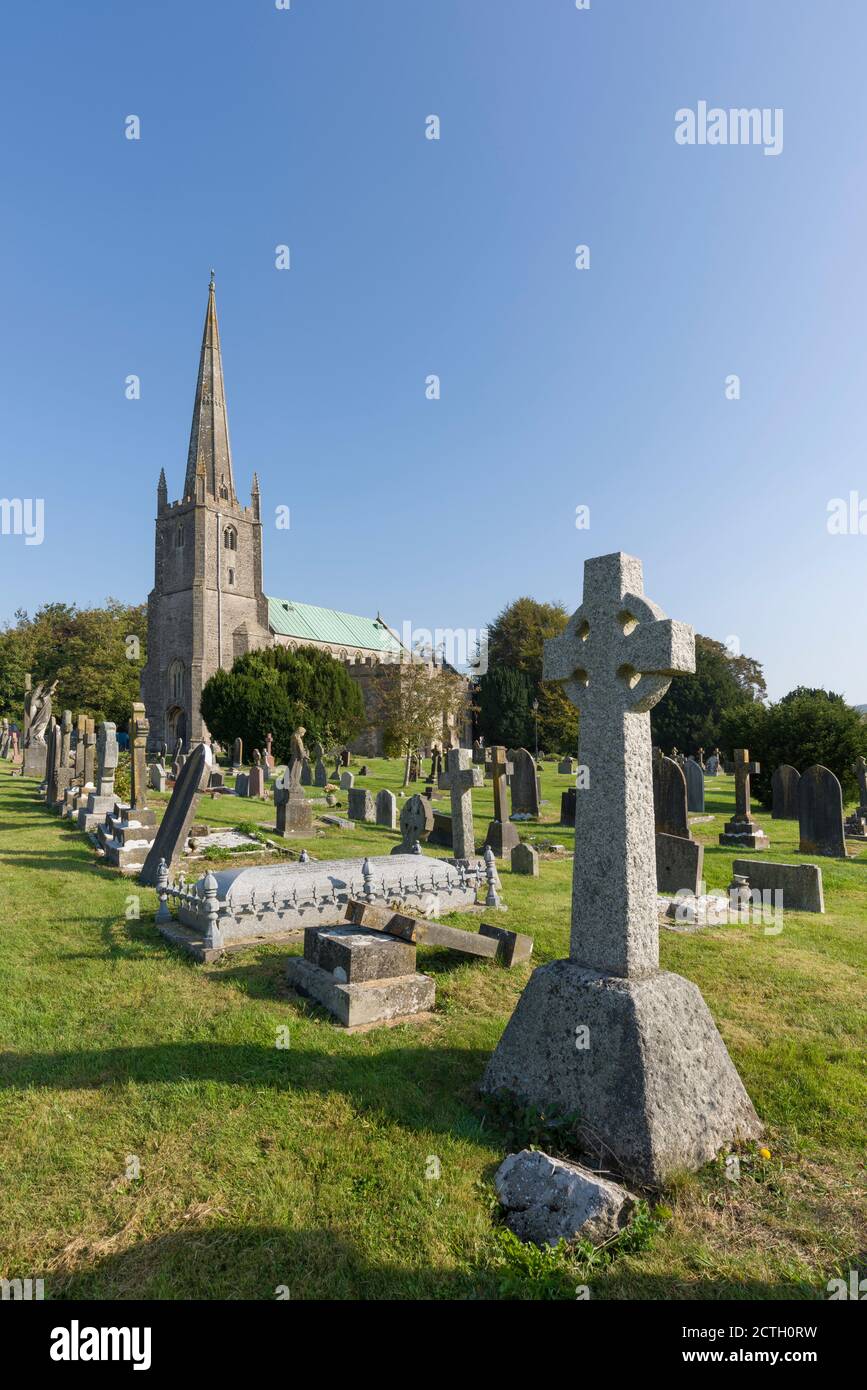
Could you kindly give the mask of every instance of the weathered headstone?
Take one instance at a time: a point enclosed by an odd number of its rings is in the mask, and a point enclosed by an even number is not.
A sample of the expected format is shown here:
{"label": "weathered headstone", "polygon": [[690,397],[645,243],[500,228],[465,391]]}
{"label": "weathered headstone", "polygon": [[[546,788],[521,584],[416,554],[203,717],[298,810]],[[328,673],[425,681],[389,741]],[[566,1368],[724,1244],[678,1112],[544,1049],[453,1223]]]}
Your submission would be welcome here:
{"label": "weathered headstone", "polygon": [[815,765],[802,774],[798,789],[798,812],[801,853],[846,858],[841,784],[833,772],[821,765]]}
{"label": "weathered headstone", "polygon": [[240,738],[236,738],[233,743],[232,760],[230,772],[236,774],[241,771],[243,764],[243,743]]}
{"label": "weathered headstone", "polygon": [[354,774],[348,771],[344,771],[341,775],[339,785],[341,790],[347,791],[353,788],[354,784]]}
{"label": "weathered headstone", "polygon": [[324,759],[324,748],[320,741],[313,745],[312,752],[312,757],[315,761],[313,781],[317,787],[324,787],[328,780],[327,768]]}
{"label": "weathered headstone", "polygon": [[511,781],[511,815],[526,815],[538,817],[540,809],[536,763],[531,754],[524,748],[515,749],[513,760],[513,771]]}
{"label": "weathered headstone", "polygon": [[760,763],[750,761],[748,750],[735,748],[734,753],[735,799],[735,813],[731,820],[725,823],[723,832],[718,836],[721,845],[762,850],[768,849],[770,843],[766,834],[756,822],[752,820],[750,812],[750,774],[760,772]]}
{"label": "weathered headstone", "polygon": [[859,790],[859,801],[853,812],[847,819],[845,825],[845,832],[848,837],[858,839],[867,839],[867,760],[860,754],[852,768],[857,779]]}
{"label": "weathered headstone", "polygon": [[662,756],[652,761],[652,775],[655,830],[659,833],[686,838],[690,837],[688,820],[686,779],[683,771],[673,759]]}
{"label": "weathered headstone", "polygon": [[92,831],[115,808],[114,779],[118,761],[118,747],[115,724],[111,722],[100,722],[97,732],[97,757],[98,763],[94,791],[89,794],[85,805],[79,808],[77,816],[79,830]]}
{"label": "weathered headstone", "polygon": [[149,771],[149,785],[151,789],[160,792],[166,792],[168,772],[160,760],[151,764]]}
{"label": "weathered headstone", "polygon": [[644,595],[641,562],[634,557],[617,554],[586,560],[583,602],[560,636],[545,643],[544,679],[559,681],[580,712],[580,760],[590,773],[577,804],[570,959],[536,969],[489,1064],[482,1085],[487,1093],[507,1092],[535,1110],[573,1117],[580,1140],[606,1164],[649,1185],[660,1185],[678,1170],[698,1168],[731,1141],[756,1137],[762,1128],[698,988],[683,978],[658,970],[658,926],[649,712],[678,673],[694,671],[694,636],[690,627],[667,619]]}
{"label": "weathered headstone", "polygon": [[484,764],[485,760],[485,749],[479,740],[474,740],[472,747],[472,760],[474,764]]}
{"label": "weathered headstone", "polygon": [[575,764],[576,760],[570,756],[566,756],[558,764],[558,774],[574,775],[576,768]]}
{"label": "weathered headstone", "polygon": [[61,726],[52,719],[49,725],[48,748],[46,763],[46,806],[53,807],[58,798],[58,774],[61,764],[63,736]]}
{"label": "weathered headstone", "polygon": [[576,786],[570,787],[561,794],[561,799],[560,824],[574,828],[576,816],[576,808],[577,790]]}
{"label": "weathered headstone", "polygon": [[783,910],[824,913],[822,871],[818,865],[808,864],[793,865],[776,863],[767,860],[747,859],[742,860],[734,859],[732,867],[733,874],[746,879],[749,888],[761,893],[781,893]]}
{"label": "weathered headstone", "polygon": [[147,806],[146,788],[147,784],[147,771],[146,758],[147,744],[150,727],[147,717],[144,703],[134,702],[132,708],[132,716],[129,723],[131,782],[130,807],[135,812],[144,810]]}
{"label": "weathered headstone", "polygon": [[300,726],[293,733],[290,746],[290,762],[275,784],[274,795],[276,814],[276,830],[281,837],[299,833],[309,833],[312,827],[312,810],[301,789],[301,774],[306,753],[303,741],[305,729]]}
{"label": "weathered headstone", "polygon": [[655,837],[656,869],[657,889],[659,893],[674,894],[686,891],[696,896],[700,895],[703,876],[703,846],[691,837],[684,837],[658,832]]}
{"label": "weathered headstone", "polygon": [[250,769],[248,781],[247,794],[248,798],[261,798],[265,796],[265,776],[261,752],[256,748],[253,755],[253,764]]}
{"label": "weathered headstone", "polygon": [[490,773],[493,783],[494,805],[494,819],[489,823],[486,840],[494,855],[501,858],[511,854],[511,850],[520,842],[518,831],[509,820],[507,778],[513,772],[513,764],[507,760],[505,747],[495,745],[491,750]]}
{"label": "weathered headstone", "polygon": [[375,817],[374,799],[372,793],[363,788],[353,788],[348,791],[347,806],[347,814],[350,819],[365,822],[374,821]]}
{"label": "weathered headstone", "polygon": [[513,873],[537,877],[539,873],[539,859],[538,852],[530,845],[522,842],[513,848],[511,854],[511,868]]}
{"label": "weathered headstone", "polygon": [[183,849],[197,810],[201,791],[206,786],[212,763],[212,754],[209,746],[203,742],[195,748],[186,760],[178,776],[164,815],[141,870],[140,881],[143,885],[156,886],[161,860],[170,870],[176,858]]}
{"label": "weathered headstone", "polygon": [[459,858],[470,858],[475,852],[475,844],[471,790],[475,787],[481,787],[484,782],[483,774],[478,767],[473,766],[470,752],[460,748],[450,748],[446,756],[446,773],[439,772],[438,788],[450,791],[451,811],[451,841],[454,857]]}
{"label": "weathered headstone", "polygon": [[393,792],[387,789],[383,789],[376,795],[376,823],[393,831],[397,825],[397,799]]}
{"label": "weathered headstone", "polygon": [[691,758],[687,758],[683,770],[685,774],[687,794],[687,811],[693,813],[703,813],[705,808],[704,787],[704,772],[699,763]]}
{"label": "weathered headstone", "polygon": [[406,854],[411,852],[416,842],[421,843],[427,840],[433,828],[434,816],[431,804],[425,797],[415,794],[406,800],[400,812],[399,824],[402,839],[391,850],[391,854]]}
{"label": "weathered headstone", "polygon": [[772,819],[798,819],[798,788],[801,774],[791,765],[782,765],[774,771],[772,778]]}

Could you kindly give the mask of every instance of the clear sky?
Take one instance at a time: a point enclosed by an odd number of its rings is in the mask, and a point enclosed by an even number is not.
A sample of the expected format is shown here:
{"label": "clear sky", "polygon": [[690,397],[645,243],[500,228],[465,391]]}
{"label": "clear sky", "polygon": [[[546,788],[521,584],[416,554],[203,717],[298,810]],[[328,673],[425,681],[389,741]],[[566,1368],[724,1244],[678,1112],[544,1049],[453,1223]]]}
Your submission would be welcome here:
{"label": "clear sky", "polygon": [[[182,488],[209,267],[215,267],[236,485],[245,497],[255,468],[263,493],[266,592],[423,627],[478,628],[521,593],[578,606],[584,557],[621,549],[643,557],[647,593],[671,615],[762,660],[773,697],[798,684],[825,685],[867,702],[863,609],[867,536],[828,534],[828,501],[867,491],[867,269],[865,265],[867,4],[862,0],[595,0],[582,12],[572,0],[295,0],[283,11],[270,0],[82,0],[82,4],[7,6],[0,63],[0,496],[45,499],[44,543],[0,534],[0,622],[44,602],[144,601],[153,581],[153,520],[160,467],[174,499]],[[708,106],[783,109],[783,148],[676,143],[676,110]],[[590,269],[575,269],[575,245],[590,246]],[[291,529],[276,529],[275,507],[291,507]],[[141,377],[141,399],[125,399],[128,375]],[[441,399],[425,399],[428,375],[441,377]],[[274,266],[279,244],[290,246],[291,270]],[[127,116],[140,117],[141,139],[125,138]],[[440,140],[425,138],[427,116],[440,117]],[[740,376],[740,400],[726,399],[728,375]],[[589,529],[575,528],[577,506],[590,506]]]}

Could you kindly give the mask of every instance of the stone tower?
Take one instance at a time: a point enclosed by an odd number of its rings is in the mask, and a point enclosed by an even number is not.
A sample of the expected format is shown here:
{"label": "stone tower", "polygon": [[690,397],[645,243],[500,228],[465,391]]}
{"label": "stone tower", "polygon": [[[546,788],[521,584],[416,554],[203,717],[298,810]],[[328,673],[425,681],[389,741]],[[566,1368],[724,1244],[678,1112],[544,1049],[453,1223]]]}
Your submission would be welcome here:
{"label": "stone tower", "polygon": [[237,656],[272,643],[262,582],[262,538],[258,479],[254,473],[250,507],[243,507],[237,499],[233,474],[213,276],[212,272],[205,319],[183,496],[169,504],[165,472],[161,471],[157,492],[155,583],[148,600],[148,661],[142,673],[142,694],[150,724],[150,746],[174,746],[179,736],[189,748],[208,736],[200,711],[201,689],[218,668],[230,669]]}

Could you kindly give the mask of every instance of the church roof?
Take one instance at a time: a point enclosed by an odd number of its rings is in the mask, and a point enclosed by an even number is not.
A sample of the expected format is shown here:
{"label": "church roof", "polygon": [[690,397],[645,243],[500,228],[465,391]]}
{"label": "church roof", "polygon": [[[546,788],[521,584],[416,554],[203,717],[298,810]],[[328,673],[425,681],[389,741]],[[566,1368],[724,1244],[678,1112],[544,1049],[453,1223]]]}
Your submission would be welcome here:
{"label": "church roof", "polygon": [[327,608],[268,596],[269,624],[275,634],[303,641],[326,643],[365,651],[401,651],[401,644],[380,617],[372,619]]}
{"label": "church roof", "polygon": [[228,426],[219,331],[216,311],[214,278],[212,272],[204,325],[184,489],[184,499],[198,496],[197,480],[202,478],[204,496],[217,499],[224,495],[231,502],[236,501]]}

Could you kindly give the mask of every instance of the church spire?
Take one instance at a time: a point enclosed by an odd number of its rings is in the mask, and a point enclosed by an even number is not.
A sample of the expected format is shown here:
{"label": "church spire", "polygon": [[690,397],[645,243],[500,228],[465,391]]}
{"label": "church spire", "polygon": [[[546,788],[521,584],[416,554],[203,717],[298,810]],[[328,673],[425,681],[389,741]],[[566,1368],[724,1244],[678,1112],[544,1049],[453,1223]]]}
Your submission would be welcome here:
{"label": "church spire", "polygon": [[219,333],[216,310],[214,272],[212,271],[205,319],[184,489],[184,499],[208,499],[236,502],[228,428]]}

